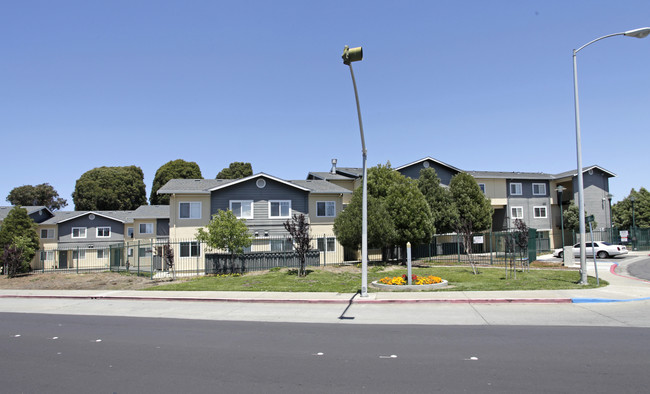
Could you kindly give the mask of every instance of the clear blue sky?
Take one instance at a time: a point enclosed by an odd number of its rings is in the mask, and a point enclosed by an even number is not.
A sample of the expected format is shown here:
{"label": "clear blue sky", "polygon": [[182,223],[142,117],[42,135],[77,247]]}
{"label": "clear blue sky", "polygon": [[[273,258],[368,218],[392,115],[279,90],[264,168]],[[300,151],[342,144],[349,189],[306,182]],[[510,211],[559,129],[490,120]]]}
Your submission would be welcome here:
{"label": "clear blue sky", "polygon": [[[370,166],[390,161],[394,167],[430,156],[464,170],[513,171],[559,173],[576,167],[571,51],[597,37],[650,25],[649,1],[502,1],[230,1],[25,1],[2,1],[0,12],[0,127],[2,147],[0,205],[13,187],[48,182],[74,207],[71,195],[78,177],[94,167],[135,165],[143,168],[148,197],[155,172],[165,162],[179,158],[198,163],[205,178],[212,178],[232,161],[252,162],[253,170],[286,179],[304,179],[309,171],[328,171],[333,157],[343,166],[361,167],[361,148],[350,72],[340,59],[344,45],[364,47],[364,61],[353,64],[359,90]],[[617,174],[609,183],[616,202],[642,186],[647,188],[650,141],[650,38],[613,37],[592,45],[578,54],[584,165],[597,164]]]}

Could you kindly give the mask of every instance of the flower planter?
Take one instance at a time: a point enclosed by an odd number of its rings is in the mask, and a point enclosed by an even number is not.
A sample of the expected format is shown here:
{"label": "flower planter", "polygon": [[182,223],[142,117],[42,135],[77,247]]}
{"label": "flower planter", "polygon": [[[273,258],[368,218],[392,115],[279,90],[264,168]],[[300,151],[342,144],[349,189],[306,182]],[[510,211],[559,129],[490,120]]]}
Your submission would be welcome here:
{"label": "flower planter", "polygon": [[443,279],[442,282],[433,284],[413,285],[391,285],[380,283],[377,281],[372,281],[371,286],[379,289],[389,291],[418,291],[431,290],[440,288],[448,286],[448,281]]}

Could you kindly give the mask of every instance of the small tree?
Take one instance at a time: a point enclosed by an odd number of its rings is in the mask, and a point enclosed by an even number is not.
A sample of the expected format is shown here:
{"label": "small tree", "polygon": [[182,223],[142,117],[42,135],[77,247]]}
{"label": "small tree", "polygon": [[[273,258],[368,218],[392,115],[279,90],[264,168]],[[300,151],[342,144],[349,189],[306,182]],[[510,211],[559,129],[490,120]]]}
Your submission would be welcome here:
{"label": "small tree", "polygon": [[21,255],[21,260],[16,272],[27,272],[29,269],[29,264],[39,247],[39,238],[36,229],[37,227],[33,220],[28,216],[26,208],[15,207],[9,212],[4,220],[0,229],[0,251],[2,251],[2,260],[5,264],[4,250],[8,248],[17,248],[20,250],[11,252],[12,254],[7,258],[15,258],[20,251]]}
{"label": "small tree", "polygon": [[[522,263],[522,271],[524,268],[524,258],[527,254],[529,237],[529,229],[525,222],[520,219],[516,219],[514,222],[515,229],[508,234],[506,240],[506,244],[512,252],[510,259],[510,267],[514,274],[514,278],[516,279],[516,267],[515,252],[518,252],[519,259]],[[506,278],[507,276],[507,270],[506,272]]]}
{"label": "small tree", "polygon": [[175,279],[174,255],[174,253],[173,249],[170,244],[169,240],[167,240],[167,244],[163,246],[163,258],[167,265],[167,266],[172,273],[172,278]]}
{"label": "small tree", "polygon": [[457,232],[462,236],[464,247],[474,274],[479,274],[473,260],[472,248],[473,244],[473,233],[483,231],[489,229],[492,223],[492,217],[493,211],[489,199],[484,195],[475,179],[470,175],[466,173],[459,173],[453,177],[450,183],[450,190],[454,204],[456,207],[458,214],[455,227]]}
{"label": "small tree", "polygon": [[[565,209],[563,213],[564,223],[564,228],[567,230],[579,230],[579,209],[577,205],[571,200],[569,207]],[[588,225],[586,221],[586,218],[588,215],[587,211],[585,210],[585,224],[588,229]],[[596,227],[598,222],[592,222],[592,226]]]}
{"label": "small tree", "polygon": [[227,250],[230,254],[231,270],[234,266],[234,259],[236,254],[242,254],[244,249],[252,244],[252,237],[245,223],[245,219],[237,219],[233,212],[229,210],[225,211],[219,210],[212,218],[210,222],[206,228],[199,228],[195,238],[202,242],[206,242],[211,248]]}
{"label": "small tree", "polygon": [[299,277],[303,277],[306,276],[306,272],[305,265],[306,255],[310,248],[311,239],[309,235],[309,224],[304,214],[298,215],[294,214],[291,220],[284,221],[284,228],[289,233],[292,238],[295,250],[298,255],[300,263],[299,270]]}
{"label": "small tree", "polygon": [[33,256],[35,252],[31,245],[29,238],[24,236],[18,236],[14,238],[14,243],[10,245],[5,245],[3,249],[2,258],[4,265],[4,270],[9,278],[15,277],[18,273],[26,271],[29,267],[30,255]]}

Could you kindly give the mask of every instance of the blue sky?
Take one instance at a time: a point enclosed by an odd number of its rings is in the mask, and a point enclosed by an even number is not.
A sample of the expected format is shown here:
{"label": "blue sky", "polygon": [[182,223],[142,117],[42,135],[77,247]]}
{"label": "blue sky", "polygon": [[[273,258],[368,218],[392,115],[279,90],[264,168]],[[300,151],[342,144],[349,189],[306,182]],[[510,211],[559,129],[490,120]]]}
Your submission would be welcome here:
{"label": "blue sky", "polygon": [[[12,187],[49,182],[74,209],[72,194],[77,178],[94,167],[135,165],[143,168],[148,196],[156,169],[171,159],[197,161],[205,178],[212,178],[232,161],[252,162],[253,170],[286,179],[304,179],[309,171],[328,171],[332,157],[342,166],[361,167],[361,148],[350,72],[340,59],[344,45],[364,47],[364,61],[354,64],[360,98],[370,166],[390,161],[394,167],[430,156],[464,170],[513,171],[559,173],[576,167],[575,134],[571,51],[597,37],[650,25],[650,2],[644,1],[397,1],[46,1],[23,1],[0,4],[0,129],[2,145],[1,205]],[[587,48],[578,54],[584,166],[597,164],[617,174],[609,183],[615,202],[625,197],[632,188],[648,187],[648,149],[650,145],[650,72],[650,38],[611,37]]]}

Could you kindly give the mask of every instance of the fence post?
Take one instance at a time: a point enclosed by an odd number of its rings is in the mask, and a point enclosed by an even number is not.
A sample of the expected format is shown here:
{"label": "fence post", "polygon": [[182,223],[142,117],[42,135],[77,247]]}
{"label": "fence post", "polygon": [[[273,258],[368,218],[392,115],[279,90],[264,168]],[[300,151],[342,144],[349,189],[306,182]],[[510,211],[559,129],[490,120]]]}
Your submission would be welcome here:
{"label": "fence post", "polygon": [[457,258],[459,264],[461,260],[460,257],[460,242],[458,232],[456,236],[457,250]]}

